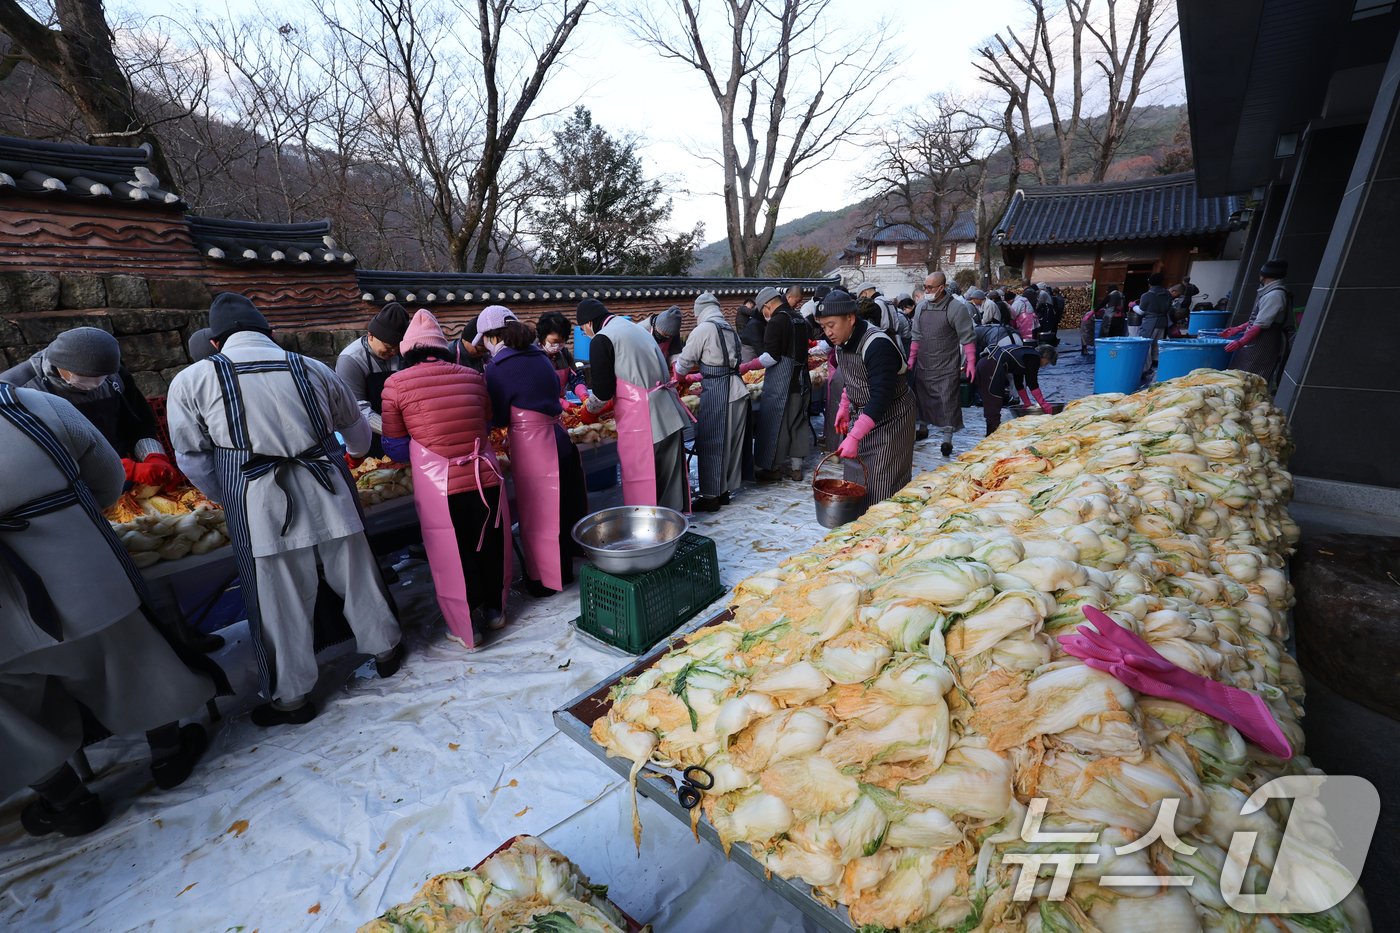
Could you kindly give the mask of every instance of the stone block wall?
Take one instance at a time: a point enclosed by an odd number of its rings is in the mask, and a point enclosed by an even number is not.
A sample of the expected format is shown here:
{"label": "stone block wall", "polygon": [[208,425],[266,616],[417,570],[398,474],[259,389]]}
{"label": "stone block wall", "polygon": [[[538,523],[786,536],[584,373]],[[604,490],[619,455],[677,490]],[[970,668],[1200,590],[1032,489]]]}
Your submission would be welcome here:
{"label": "stone block wall", "polygon": [[[173,377],[190,362],[186,341],[197,330],[207,325],[211,291],[201,280],[190,278],[148,279],[140,275],[30,272],[0,273],[0,371],[23,362],[50,343],[59,333],[80,326],[95,326],[113,334],[121,346],[123,362],[146,396],[164,396]],[[282,346],[332,365],[340,349],[361,335],[361,330],[337,330],[277,331],[276,338]]]}

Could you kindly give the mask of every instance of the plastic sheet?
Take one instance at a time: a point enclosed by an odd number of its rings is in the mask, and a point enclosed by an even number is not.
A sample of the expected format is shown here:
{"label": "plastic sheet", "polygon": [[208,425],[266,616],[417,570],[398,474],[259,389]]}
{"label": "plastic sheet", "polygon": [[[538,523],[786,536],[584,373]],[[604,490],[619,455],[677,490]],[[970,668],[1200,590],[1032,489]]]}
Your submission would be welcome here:
{"label": "plastic sheet", "polygon": [[[579,612],[576,589],[539,602],[513,593],[508,629],[479,653],[468,654],[447,640],[423,562],[404,563],[395,593],[408,624],[409,655],[397,676],[382,682],[351,656],[323,660],[318,718],[305,726],[260,730],[230,707],[203,762],[185,786],[163,793],[151,786],[144,743],[110,740],[90,749],[94,783],[112,814],[107,826],[85,839],[27,838],[17,823],[24,794],[0,806],[0,929],[347,931],[410,896],[428,875],[472,865],[504,840],[521,833],[537,835],[578,863],[627,913],[668,933],[806,930],[801,915],[650,802],[642,801],[642,857],[632,847],[629,794],[614,774],[555,730],[551,711],[626,663],[627,658],[575,632],[568,622]],[[808,483],[748,486],[720,513],[694,516],[694,530],[716,540],[725,587],[814,544],[825,532],[817,523]],[[243,709],[254,703],[247,634],[231,628],[232,642],[219,657],[229,662]],[[1084,394],[1089,366],[1061,367],[1043,376],[1048,396],[1067,399]],[[984,435],[980,409],[971,409],[956,447],[966,450]],[[916,446],[915,472],[941,464],[936,436]]]}

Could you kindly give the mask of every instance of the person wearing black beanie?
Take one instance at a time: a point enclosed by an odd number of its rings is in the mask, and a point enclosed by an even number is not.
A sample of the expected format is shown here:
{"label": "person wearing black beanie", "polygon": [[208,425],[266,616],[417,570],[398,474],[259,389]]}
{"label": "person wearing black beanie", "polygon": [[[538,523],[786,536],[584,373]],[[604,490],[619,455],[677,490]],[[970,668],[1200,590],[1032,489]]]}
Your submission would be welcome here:
{"label": "person wearing black beanie", "polygon": [[374,435],[348,386],[322,361],[285,350],[272,340],[268,323],[248,299],[225,293],[212,304],[209,323],[220,352],[184,369],[173,378],[167,396],[168,434],[180,468],[193,485],[223,508],[260,675],[259,692],[266,702],[252,711],[252,722],[259,727],[305,723],[317,714],[309,696],[318,679],[311,609],[322,581],[343,601],[343,613],[360,653],[373,655],[379,676],[391,677],[402,664],[401,630],[365,531],[365,521],[346,459],[365,456]]}
{"label": "person wearing black beanie", "polygon": [[591,392],[579,414],[583,423],[597,423],[606,409],[614,407],[618,428],[618,449],[625,505],[661,506],[688,512],[690,491],[684,456],[683,431],[691,419],[671,384],[671,369],[652,335],[624,315],[613,315],[598,299],[586,298],[577,306],[576,319],[589,338]]}
{"label": "person wearing black beanie", "polygon": [[368,455],[383,456],[381,410],[383,386],[391,374],[402,368],[399,347],[411,318],[401,303],[389,302],[371,318],[366,333],[341,350],[335,364],[335,371],[350,389],[373,432],[374,437]]}

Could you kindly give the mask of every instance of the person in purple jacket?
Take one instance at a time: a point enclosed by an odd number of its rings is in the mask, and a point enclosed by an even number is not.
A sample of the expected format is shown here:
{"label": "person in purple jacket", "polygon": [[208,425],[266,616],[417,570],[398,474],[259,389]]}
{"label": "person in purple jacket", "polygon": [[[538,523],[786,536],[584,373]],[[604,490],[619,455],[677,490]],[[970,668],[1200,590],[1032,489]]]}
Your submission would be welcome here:
{"label": "person in purple jacket", "polygon": [[478,320],[478,341],[490,355],[484,371],[491,402],[493,426],[509,428],[509,454],[525,561],[526,591],[537,597],[552,595],[573,582],[572,559],[576,550],[571,534],[574,524],[588,513],[588,501],[580,457],[558,419],[562,410],[559,394],[559,380],[551,359],[535,342],[535,332],[502,306],[496,305],[484,309]]}

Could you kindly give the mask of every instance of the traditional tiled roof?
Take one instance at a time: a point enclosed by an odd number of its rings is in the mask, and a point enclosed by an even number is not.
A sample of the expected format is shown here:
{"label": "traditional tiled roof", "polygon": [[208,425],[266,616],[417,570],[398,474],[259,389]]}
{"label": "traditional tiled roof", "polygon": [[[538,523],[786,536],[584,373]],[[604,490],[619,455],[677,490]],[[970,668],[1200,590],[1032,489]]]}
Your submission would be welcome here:
{"label": "traditional tiled roof", "polygon": [[703,292],[712,292],[718,297],[749,298],[766,285],[800,285],[806,293],[813,292],[819,285],[839,285],[837,278],[790,280],[698,277],[501,275],[482,273],[436,273],[359,270],[357,274],[364,300],[427,303],[554,303],[593,297],[605,301],[611,298],[693,299]]}
{"label": "traditional tiled roof", "polygon": [[109,199],[119,203],[168,209],[181,209],[185,206],[179,196],[160,187],[160,180],[149,169],[150,148],[146,144],[138,148],[97,146],[48,142],[0,136],[0,193],[79,199]]}
{"label": "traditional tiled roof", "polygon": [[1097,243],[1113,241],[1188,237],[1228,232],[1238,224],[1232,217],[1243,205],[1238,197],[1201,197],[1197,191],[1194,173],[1182,173],[1150,179],[1089,185],[1037,187],[1017,190],[997,228],[996,236],[1003,246],[1018,248],[1047,245]]}
{"label": "traditional tiled roof", "polygon": [[[872,243],[926,242],[927,238],[925,234],[908,223],[893,223],[880,228],[869,238]],[[960,212],[954,218],[952,224],[944,235],[944,242],[965,241],[972,241],[976,239],[976,227],[973,215],[969,212]]]}
{"label": "traditional tiled roof", "polygon": [[278,224],[204,217],[189,215],[188,220],[192,237],[200,251],[210,259],[227,264],[334,265],[354,265],[354,255],[340,248],[330,234],[331,225],[329,220],[290,224]]}

